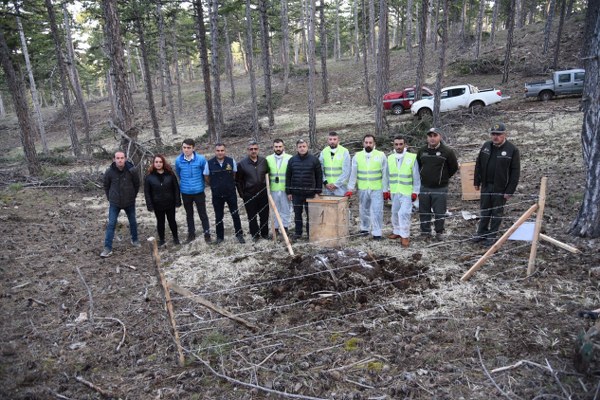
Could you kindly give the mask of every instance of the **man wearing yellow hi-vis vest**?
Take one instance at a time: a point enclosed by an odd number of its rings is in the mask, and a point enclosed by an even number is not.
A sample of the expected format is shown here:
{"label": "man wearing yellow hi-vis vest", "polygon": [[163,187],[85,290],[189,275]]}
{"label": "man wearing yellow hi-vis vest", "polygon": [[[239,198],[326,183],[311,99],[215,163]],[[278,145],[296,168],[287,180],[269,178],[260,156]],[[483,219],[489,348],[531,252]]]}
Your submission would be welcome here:
{"label": "man wearing yellow hi-vis vest", "polygon": [[[284,142],[280,139],[275,139],[273,142],[273,149],[274,153],[266,157],[269,169],[270,187],[271,194],[280,215],[284,230],[288,230],[291,212],[291,205],[285,192],[285,184],[287,165],[289,160],[292,156],[289,154],[285,153]],[[279,230],[279,225],[277,219],[275,219],[275,228]]]}
{"label": "man wearing yellow hi-vis vest", "polygon": [[[356,153],[352,160],[351,174],[349,179],[348,190],[345,195],[350,197],[355,187],[358,187],[359,195],[360,235],[368,235],[370,230],[374,240],[382,240],[384,191],[388,186],[388,175],[387,160],[384,153],[375,149],[375,139],[373,135],[368,134],[363,137],[363,150]],[[385,195],[389,196],[389,191]]]}
{"label": "man wearing yellow hi-vis vest", "polygon": [[339,135],[335,132],[330,132],[327,140],[328,146],[323,149],[319,157],[323,172],[323,195],[343,196],[347,190],[347,185],[350,174],[351,166],[351,159],[348,150],[339,144]]}
{"label": "man wearing yellow hi-vis vest", "polygon": [[421,180],[415,154],[407,151],[408,147],[406,139],[402,136],[396,136],[393,143],[394,147],[394,151],[388,156],[389,190],[392,200],[392,220],[393,230],[392,234],[387,237],[390,239],[400,239],[402,247],[409,247],[409,241],[411,220],[412,202],[416,200],[420,191]]}

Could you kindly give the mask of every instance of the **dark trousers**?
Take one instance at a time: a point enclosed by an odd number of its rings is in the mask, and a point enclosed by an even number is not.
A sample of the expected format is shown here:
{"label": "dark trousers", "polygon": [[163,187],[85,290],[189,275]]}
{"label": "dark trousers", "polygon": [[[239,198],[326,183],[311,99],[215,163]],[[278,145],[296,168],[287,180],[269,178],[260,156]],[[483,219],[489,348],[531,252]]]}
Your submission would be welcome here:
{"label": "dark trousers", "polygon": [[[244,197],[245,207],[249,223],[249,227],[250,233],[253,238],[263,237],[264,238],[268,238],[269,232],[269,210],[268,195],[265,189],[254,196]],[[260,220],[260,227],[259,224],[259,218]]]}
{"label": "dark trousers", "polygon": [[187,194],[181,194],[184,207],[186,214],[188,233],[190,235],[195,235],[195,231],[194,214],[193,206],[195,203],[203,228],[204,234],[210,234],[210,228],[209,221],[206,209],[206,200],[205,193],[201,192],[193,195]]}
{"label": "dark trousers", "polygon": [[497,194],[493,192],[493,184],[486,184],[481,186],[480,209],[480,219],[477,231],[477,235],[492,238],[496,237],[502,222],[504,207],[506,200],[503,194]]}
{"label": "dark trousers", "polygon": [[309,216],[307,198],[312,198],[315,196],[310,196],[292,195],[292,201],[294,213],[295,230],[295,234],[301,237],[303,229],[303,222],[302,215],[304,210],[306,214],[306,230],[309,235]]}
{"label": "dark trousers", "polygon": [[154,210],[157,222],[157,229],[160,242],[165,240],[165,216],[168,221],[169,227],[172,233],[173,239],[178,239],[178,230],[175,215],[176,217],[176,209],[175,207],[165,210]]}
{"label": "dark trousers", "polygon": [[221,195],[213,196],[212,201],[215,214],[215,228],[217,239],[224,239],[224,207],[227,203],[233,222],[236,236],[243,235],[237,201],[237,196],[235,192],[233,194],[225,196]]}
{"label": "dark trousers", "polygon": [[444,233],[444,226],[447,208],[447,199],[448,187],[432,188],[422,186],[419,196],[419,207],[420,229],[422,233],[431,233],[431,221],[433,216],[435,218],[434,223],[435,233]]}

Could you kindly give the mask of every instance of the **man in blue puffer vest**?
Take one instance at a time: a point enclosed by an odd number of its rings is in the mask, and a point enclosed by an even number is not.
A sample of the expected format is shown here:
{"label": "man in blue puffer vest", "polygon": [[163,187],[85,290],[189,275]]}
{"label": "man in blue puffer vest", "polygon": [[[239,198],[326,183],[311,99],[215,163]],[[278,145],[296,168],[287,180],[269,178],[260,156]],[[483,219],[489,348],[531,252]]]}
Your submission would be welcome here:
{"label": "man in blue puffer vest", "polygon": [[180,190],[184,207],[186,213],[188,232],[188,242],[195,240],[194,205],[195,203],[201,221],[204,233],[204,238],[207,243],[211,241],[209,221],[206,209],[206,200],[204,191],[205,185],[203,174],[207,162],[205,157],[195,152],[195,141],[192,139],[184,139],[182,146],[182,153],[177,157],[175,162],[176,172],[180,181]]}

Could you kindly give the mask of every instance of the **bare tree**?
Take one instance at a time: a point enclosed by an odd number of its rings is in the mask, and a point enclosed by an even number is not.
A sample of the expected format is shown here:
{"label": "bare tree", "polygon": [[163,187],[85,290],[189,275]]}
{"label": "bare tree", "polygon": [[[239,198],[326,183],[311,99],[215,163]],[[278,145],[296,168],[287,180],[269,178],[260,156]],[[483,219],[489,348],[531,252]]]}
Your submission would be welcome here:
{"label": "bare tree", "polygon": [[448,0],[443,0],[443,8],[444,12],[439,29],[441,32],[441,41],[439,53],[439,61],[436,80],[433,115],[433,122],[434,126],[440,126],[441,124],[440,112],[441,94],[441,90],[443,83],[443,78],[445,70],[445,57],[448,44],[448,33],[449,13]]}
{"label": "bare tree", "polygon": [[2,98],[2,94],[0,91],[0,118],[2,118],[6,117],[6,110],[4,105],[3,96]]}
{"label": "bare tree", "polygon": [[577,236],[595,238],[600,237],[600,100],[600,3],[596,0],[588,0],[588,6],[585,26],[584,43],[582,49],[582,58],[585,72],[582,106],[584,114],[582,129],[582,142],[583,160],[586,170],[586,184],[581,207],[575,220],[570,227],[570,233]]}
{"label": "bare tree", "polygon": [[30,85],[30,90],[32,98],[32,102],[37,123],[38,130],[42,144],[43,149],[43,153],[47,154],[49,152],[48,143],[46,136],[44,123],[42,113],[41,114],[39,95],[37,90],[29,55],[28,48],[23,28],[19,14],[19,9],[18,4],[15,0],[15,7],[17,11],[16,21],[21,43],[21,47],[25,61]]}
{"label": "bare tree", "polygon": [[271,75],[272,74],[271,67],[270,42],[268,18],[267,12],[268,8],[268,0],[259,0],[258,6],[259,10],[262,50],[261,55],[262,53],[263,74],[265,90],[265,100],[267,108],[267,112],[269,125],[272,128],[275,124],[272,100]]}
{"label": "bare tree", "polygon": [[353,10],[354,26],[355,36],[354,34],[355,42],[355,62],[359,63],[360,55],[360,32],[358,20],[358,0],[354,0],[353,3]]}
{"label": "bare tree", "polygon": [[259,131],[258,120],[258,111],[256,89],[256,81],[253,63],[253,37],[250,0],[246,0],[246,5],[245,9],[246,17],[246,57],[248,68],[250,83],[251,95],[252,129],[252,133],[255,138],[258,138]]}
{"label": "bare tree", "polygon": [[45,4],[48,12],[51,31],[54,43],[62,90],[65,113],[71,144],[71,148],[74,155],[79,159],[82,155],[73,118],[71,104],[69,96],[69,90],[67,80],[67,75],[66,68],[62,53],[62,46],[56,21],[56,17],[51,0],[45,0]]}
{"label": "bare tree", "polygon": [[213,100],[216,136],[216,142],[220,142],[224,122],[222,108],[220,82],[219,45],[218,44],[219,36],[218,15],[219,0],[209,0],[209,9],[211,32],[211,64],[213,83]]}
{"label": "bare tree", "polygon": [[524,0],[516,0],[515,3],[515,7],[514,14],[515,24],[517,28],[521,28],[523,25],[523,6],[522,1]]}
{"label": "bare tree", "polygon": [[555,46],[553,66],[555,70],[558,68],[558,64],[560,51],[560,45],[562,34],[565,19],[566,9],[566,0],[561,0],[561,7],[559,23]]}
{"label": "bare tree", "polygon": [[410,65],[414,65],[413,63],[412,40],[412,34],[413,26],[412,28],[413,8],[413,0],[408,0],[407,2],[406,21],[407,19],[406,36],[406,48],[408,52]]}
{"label": "bare tree", "polygon": [[[415,90],[415,101],[421,99],[422,92],[421,88],[424,82],[425,49],[426,41],[425,39],[426,35],[426,25],[427,13],[422,11],[421,16],[422,20],[419,26],[419,40],[418,57],[418,61],[416,73]],[[427,9],[429,0],[422,0],[422,10],[424,11]]]}
{"label": "bare tree", "polygon": [[223,19],[224,26],[223,27],[225,42],[225,65],[227,73],[228,78],[230,83],[231,93],[231,99],[232,105],[235,105],[235,88],[233,76],[233,68],[234,68],[230,42],[226,16],[224,16]]}
{"label": "bare tree", "polygon": [[341,52],[340,29],[340,0],[335,0],[335,26],[334,49],[334,55],[337,62],[341,59]]}
{"label": "bare tree", "polygon": [[206,114],[206,119],[210,138],[216,138],[216,132],[213,107],[212,98],[212,94],[210,74],[210,66],[208,58],[208,53],[206,39],[206,29],[204,23],[204,15],[202,3],[202,0],[194,0],[194,5],[196,21],[197,38],[198,48],[200,56],[203,78]]}
{"label": "bare tree", "polygon": [[376,90],[375,97],[376,101],[375,130],[375,134],[379,136],[383,134],[384,122],[383,96],[386,92],[386,88],[385,84],[387,80],[386,78],[385,67],[389,53],[387,44],[388,28],[387,24],[388,18],[388,7],[387,0],[379,0],[379,29],[378,48],[376,70]]}
{"label": "bare tree", "polygon": [[134,26],[137,32],[139,43],[139,47],[142,54],[140,64],[141,75],[144,79],[146,99],[148,103],[148,108],[152,124],[155,141],[158,147],[162,146],[162,142],[154,99],[151,73],[150,72],[148,57],[148,53],[145,40],[144,30],[142,26],[142,18],[140,14],[138,1],[134,1]]}
{"label": "bare tree", "polygon": [[542,52],[546,54],[548,50],[551,31],[554,15],[555,6],[556,0],[550,0],[548,14],[546,21],[544,32],[544,40]]}
{"label": "bare tree", "polygon": [[281,40],[282,54],[282,61],[284,72],[283,84],[284,90],[283,89],[284,94],[288,94],[289,90],[289,75],[290,71],[289,64],[290,63],[289,56],[289,47],[288,8],[288,4],[287,0],[281,0],[281,14],[282,36]]}
{"label": "bare tree", "polygon": [[327,62],[327,42],[326,38],[327,36],[325,20],[325,15],[324,11],[325,7],[325,2],[322,0],[319,8],[320,20],[320,48],[321,70],[322,92],[323,99],[323,103],[328,103],[329,101],[328,85]]}
{"label": "bare tree", "polygon": [[368,0],[369,2],[368,16],[369,20],[369,52],[373,58],[372,61],[375,65],[377,61],[376,56],[376,51],[377,47],[375,29],[375,0]]}
{"label": "bare tree", "polygon": [[33,137],[35,131],[33,123],[31,119],[30,112],[26,99],[25,91],[20,72],[16,71],[10,55],[10,51],[7,45],[4,35],[4,29],[0,29],[0,60],[13,101],[19,124],[20,137],[30,175],[35,176],[40,175],[42,171],[35,148],[35,143]]}
{"label": "bare tree", "polygon": [[477,27],[475,55],[475,59],[478,59],[480,54],[480,50],[482,37],[483,27],[483,20],[485,8],[485,1],[481,0],[480,3],[479,12],[477,20]]}
{"label": "bare tree", "polygon": [[164,85],[168,102],[168,110],[170,118],[171,132],[173,136],[177,136],[177,128],[175,114],[175,109],[172,88],[172,82],[169,64],[166,58],[166,43],[164,22],[164,18],[162,10],[162,1],[158,0],[156,3],[156,8],[159,36],[159,56],[161,77],[161,81]]}
{"label": "bare tree", "polygon": [[309,9],[307,14],[308,18],[308,64],[309,68],[308,85],[308,115],[309,129],[308,129],[310,145],[311,149],[316,149],[317,145],[316,136],[316,129],[315,88],[316,65],[315,57],[315,28],[316,20],[315,0],[307,0]]}
{"label": "bare tree", "polygon": [[502,84],[508,82],[508,77],[510,69],[510,60],[512,48],[514,31],[515,23],[515,0],[511,0],[509,9],[508,13],[507,30],[507,42],[506,46],[504,64]]}
{"label": "bare tree", "polygon": [[495,35],[497,28],[497,24],[500,0],[494,0],[493,10],[492,19],[491,34],[490,39],[490,43],[493,44],[495,40]]}
{"label": "bare tree", "polygon": [[365,0],[361,0],[362,8],[362,41],[361,41],[363,57],[363,67],[365,88],[367,99],[367,105],[370,107],[372,103],[370,91],[369,69],[368,66],[367,33],[365,5]]}
{"label": "bare tree", "polygon": [[172,39],[173,59],[173,63],[175,67],[175,73],[177,90],[178,106],[178,112],[182,114],[183,108],[183,101],[181,87],[181,76],[182,72],[180,71],[179,58],[178,33],[177,35],[177,20],[178,8],[176,8],[172,20]]}

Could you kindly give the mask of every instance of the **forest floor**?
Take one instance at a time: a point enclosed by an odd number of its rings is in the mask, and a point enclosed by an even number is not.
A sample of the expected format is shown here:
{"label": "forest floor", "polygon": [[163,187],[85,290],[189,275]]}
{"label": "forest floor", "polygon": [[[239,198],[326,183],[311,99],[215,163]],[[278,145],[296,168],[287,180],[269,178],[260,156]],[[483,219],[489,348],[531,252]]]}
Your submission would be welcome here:
{"label": "forest floor", "polygon": [[[584,179],[580,139],[582,120],[578,98],[562,98],[545,103],[523,99],[521,89],[531,74],[524,62],[501,89],[512,98],[474,115],[466,111],[444,114],[443,125],[448,143],[456,150],[460,162],[473,161],[491,123],[503,120],[522,155],[522,177],[517,194],[507,203],[505,230],[538,200],[541,177],[549,178],[542,232],[581,250],[578,256],[546,242],[539,242],[534,275],[526,276],[531,243],[509,240],[468,282],[460,278],[488,249],[469,242],[477,220],[464,218],[478,212],[478,202],[461,200],[461,176],[451,182],[446,236],[441,243],[419,238],[416,213],[413,217],[411,248],[403,249],[394,241],[373,242],[357,235],[357,203],[351,199],[351,230],[343,249],[331,249],[300,240],[292,245],[296,256],[290,256],[281,242],[263,241],[241,245],[232,239],[230,217],[225,217],[226,241],[218,247],[199,240],[178,247],[170,243],[159,251],[161,269],[168,280],[192,292],[192,298],[171,291],[176,323],[185,356],[185,365],[178,365],[178,355],[149,243],[135,249],[130,245],[126,220],[122,215],[111,258],[100,259],[108,204],[97,184],[110,159],[100,153],[86,161],[69,162],[64,122],[58,113],[49,111],[53,156],[44,158],[45,175],[35,179],[26,177],[14,118],[0,121],[3,161],[0,197],[0,398],[15,399],[254,399],[286,397],[336,399],[600,399],[600,362],[574,364],[577,336],[593,323],[578,316],[578,311],[600,308],[600,241],[573,237],[567,233],[582,199]],[[366,106],[360,71],[351,59],[330,63],[331,103],[318,105],[317,118],[321,146],[329,130],[337,130],[350,148],[359,148],[362,135],[373,130],[373,109]],[[260,143],[263,154],[268,154],[272,138],[283,137],[292,153],[291,144],[306,131],[305,78],[294,77],[290,95],[281,96],[281,81],[273,82],[279,96],[275,128],[265,131]],[[200,137],[205,129],[198,81],[185,89],[185,108],[178,116],[179,135],[171,135],[164,109],[162,131],[172,161],[184,136]],[[105,127],[110,108],[106,100],[90,102],[94,143],[112,153],[118,142]],[[445,84],[468,82],[482,86],[499,86],[499,73],[459,75],[451,63]],[[403,51],[393,52],[393,89],[414,81]],[[396,130],[409,134],[413,147],[423,144],[423,138],[414,134],[411,116],[387,116],[391,137]],[[140,239],[155,236],[154,218],[139,196],[137,206]],[[257,329],[250,329],[197,303],[200,296],[246,320]],[[246,102],[226,110],[228,127],[244,127]],[[243,157],[247,135],[225,136],[229,153],[237,159]],[[534,62],[537,56],[517,39],[514,59]],[[180,236],[185,237],[185,214],[181,209],[178,214]],[[384,234],[391,233],[390,207],[386,205]],[[245,77],[238,77],[237,97],[244,98]],[[577,30],[566,31],[567,44],[579,40]],[[525,30],[520,37],[539,44],[539,37]],[[576,61],[576,49],[565,55],[564,65]],[[143,109],[143,93],[135,93],[136,107]],[[200,149],[210,157],[209,143],[202,138]],[[501,50],[488,49],[486,60],[493,60]],[[137,122],[148,129],[148,121],[141,112]],[[389,143],[380,143],[380,147],[389,151]],[[215,219],[209,202],[211,225]],[[247,220],[242,209],[244,230]]]}

